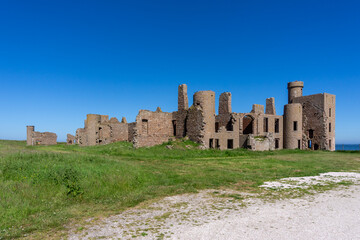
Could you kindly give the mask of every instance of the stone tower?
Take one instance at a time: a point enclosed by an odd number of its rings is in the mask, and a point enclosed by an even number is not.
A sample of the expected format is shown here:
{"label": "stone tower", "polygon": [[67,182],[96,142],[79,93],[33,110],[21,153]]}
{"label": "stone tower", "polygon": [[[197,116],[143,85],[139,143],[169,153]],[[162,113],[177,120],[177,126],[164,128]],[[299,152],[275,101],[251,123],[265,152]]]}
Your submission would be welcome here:
{"label": "stone tower", "polygon": [[288,85],[288,102],[289,104],[293,102],[293,99],[299,97],[303,96],[303,91],[304,83],[301,81],[296,81],[292,82],[289,82]]}
{"label": "stone tower", "polygon": [[211,91],[197,91],[193,96],[193,105],[189,108],[187,122],[187,130],[188,130],[187,134],[191,140],[201,143],[205,148],[209,148],[209,140],[212,136],[215,131],[215,92]]}
{"label": "stone tower", "polygon": [[284,106],[284,148],[289,149],[301,149],[302,147],[302,105],[299,103],[291,103],[293,104],[288,104]]}
{"label": "stone tower", "polygon": [[186,84],[182,84],[178,86],[178,110],[176,116],[176,120],[172,121],[173,127],[176,131],[174,135],[179,138],[185,137],[186,135],[187,130],[186,121],[187,117],[188,103],[187,86]]}
{"label": "stone tower", "polygon": [[200,106],[203,112],[203,121],[205,126],[204,128],[205,134],[214,132],[215,130],[215,92],[211,91],[199,91],[194,94],[194,96],[193,101],[195,106]]}

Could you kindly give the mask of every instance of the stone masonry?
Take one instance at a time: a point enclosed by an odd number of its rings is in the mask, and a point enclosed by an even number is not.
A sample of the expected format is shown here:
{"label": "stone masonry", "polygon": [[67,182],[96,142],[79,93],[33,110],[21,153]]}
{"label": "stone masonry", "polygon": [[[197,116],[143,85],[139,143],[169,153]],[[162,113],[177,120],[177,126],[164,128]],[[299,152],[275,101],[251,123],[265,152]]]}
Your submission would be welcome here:
{"label": "stone masonry", "polygon": [[36,132],[34,126],[27,126],[27,144],[28,146],[41,145],[53,145],[57,144],[57,136],[55,133],[47,132]]}
{"label": "stone masonry", "polygon": [[303,81],[288,82],[288,104],[284,106],[284,116],[276,115],[275,98],[266,98],[266,105],[254,104],[250,113],[240,113],[232,112],[232,96],[230,92],[220,93],[218,115],[215,110],[215,91],[198,91],[193,96],[193,105],[188,107],[187,85],[183,84],[178,87],[178,110],[173,112],[164,112],[158,107],[156,111],[140,110],[135,121],[128,123],[124,117],[120,123],[116,118],[110,118],[106,115],[88,114],[83,128],[78,129],[75,136],[68,135],[68,144],[78,144],[82,146],[100,145],[118,141],[131,141],[135,147],[143,147],[152,146],[166,142],[171,139],[187,137],[191,140],[200,143],[203,149],[212,148],[223,149],[246,148],[254,150],[297,149],[328,150],[335,151],[335,96],[327,93],[303,96]]}

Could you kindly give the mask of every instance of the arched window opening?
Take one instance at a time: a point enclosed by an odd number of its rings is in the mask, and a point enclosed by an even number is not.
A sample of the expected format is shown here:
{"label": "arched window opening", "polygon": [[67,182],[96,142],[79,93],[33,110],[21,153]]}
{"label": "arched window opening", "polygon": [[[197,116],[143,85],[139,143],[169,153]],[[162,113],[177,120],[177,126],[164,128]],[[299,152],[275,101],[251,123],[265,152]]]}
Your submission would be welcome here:
{"label": "arched window opening", "polygon": [[253,126],[254,118],[252,116],[246,115],[243,119],[243,134],[252,134],[253,132]]}

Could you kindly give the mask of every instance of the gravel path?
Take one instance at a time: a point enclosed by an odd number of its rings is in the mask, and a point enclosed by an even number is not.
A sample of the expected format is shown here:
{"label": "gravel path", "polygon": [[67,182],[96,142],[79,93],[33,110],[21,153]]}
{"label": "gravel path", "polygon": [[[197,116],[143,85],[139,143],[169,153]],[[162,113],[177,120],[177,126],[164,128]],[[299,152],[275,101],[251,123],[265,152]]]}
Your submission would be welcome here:
{"label": "gravel path", "polygon": [[344,189],[336,191],[331,191],[311,197],[307,197],[299,199],[293,199],[260,205],[257,204],[250,206],[239,213],[233,212],[228,215],[227,219],[223,219],[199,226],[186,229],[177,229],[176,234],[172,236],[172,239],[274,239],[343,239],[360,239],[360,186],[353,186],[348,189]]}
{"label": "gravel path", "polygon": [[164,198],[152,204],[128,210],[118,215],[94,222],[89,218],[89,225],[83,226],[79,232],[79,225],[70,229],[69,239],[167,239],[308,239],[360,239],[360,175],[353,179],[355,184],[348,187],[342,187],[325,192],[293,199],[278,200],[271,202],[233,191],[206,190],[196,194],[187,194]]}

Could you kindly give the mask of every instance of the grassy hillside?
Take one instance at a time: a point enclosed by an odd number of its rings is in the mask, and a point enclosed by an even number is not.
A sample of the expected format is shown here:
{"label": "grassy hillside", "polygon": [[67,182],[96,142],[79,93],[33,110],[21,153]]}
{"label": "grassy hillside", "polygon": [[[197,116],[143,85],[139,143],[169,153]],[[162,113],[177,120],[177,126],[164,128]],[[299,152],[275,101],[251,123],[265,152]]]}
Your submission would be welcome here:
{"label": "grassy hillside", "polygon": [[[253,152],[241,149],[225,151],[197,149],[197,145],[189,141],[177,141],[149,148],[133,149],[130,143],[120,142],[103,146],[83,147],[64,145],[27,147],[23,141],[0,141],[0,238],[14,238],[33,231],[45,231],[51,228],[60,227],[71,220],[81,219],[85,217],[116,213],[145,201],[163,196],[196,191],[200,189],[225,187],[239,189],[243,191],[257,191],[257,187],[266,181],[292,176],[316,175],[323,172],[333,171],[360,170],[360,153],[330,152],[321,151],[317,152],[294,150],[287,150],[264,152]],[[170,149],[165,145],[172,145]]]}

